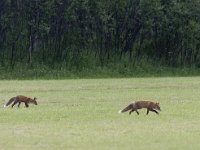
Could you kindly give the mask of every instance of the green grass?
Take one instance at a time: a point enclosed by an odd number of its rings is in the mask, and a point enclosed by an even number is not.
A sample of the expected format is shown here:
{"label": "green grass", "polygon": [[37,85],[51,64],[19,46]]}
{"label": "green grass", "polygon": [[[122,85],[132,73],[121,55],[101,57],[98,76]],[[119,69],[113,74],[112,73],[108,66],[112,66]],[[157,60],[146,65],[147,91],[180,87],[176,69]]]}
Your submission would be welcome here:
{"label": "green grass", "polygon": [[[200,149],[200,145],[199,141],[200,137],[200,112],[199,108],[200,104],[200,77],[184,77],[180,78],[150,78],[116,79],[91,79],[59,80],[7,81],[0,81],[0,97],[2,100],[2,104],[11,97],[19,94],[38,97],[38,106],[32,105],[26,109],[23,104],[20,108],[0,108],[0,150],[64,150],[68,149],[73,150],[130,150],[134,149],[139,150],[186,150],[190,149],[195,150]],[[118,110],[122,108],[132,101],[140,99],[149,99],[159,102],[162,110],[159,116],[151,112],[146,116],[146,110],[140,110],[140,116],[133,112],[130,117],[127,112],[123,114],[118,114]]]}

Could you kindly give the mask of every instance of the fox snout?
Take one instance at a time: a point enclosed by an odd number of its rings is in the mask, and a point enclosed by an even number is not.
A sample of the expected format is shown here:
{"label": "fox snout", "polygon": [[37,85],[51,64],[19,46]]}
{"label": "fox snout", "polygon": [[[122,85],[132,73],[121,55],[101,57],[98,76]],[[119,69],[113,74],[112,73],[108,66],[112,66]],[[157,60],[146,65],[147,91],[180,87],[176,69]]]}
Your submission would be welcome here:
{"label": "fox snout", "polygon": [[35,105],[38,105],[36,100],[37,98],[35,96],[33,100]]}

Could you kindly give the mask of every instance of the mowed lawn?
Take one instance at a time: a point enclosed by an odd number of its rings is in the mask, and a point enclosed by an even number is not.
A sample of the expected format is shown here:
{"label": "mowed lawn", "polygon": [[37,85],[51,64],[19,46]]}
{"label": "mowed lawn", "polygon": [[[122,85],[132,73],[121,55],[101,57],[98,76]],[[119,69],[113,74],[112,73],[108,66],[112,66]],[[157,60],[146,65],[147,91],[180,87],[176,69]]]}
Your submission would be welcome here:
{"label": "mowed lawn", "polygon": [[[0,97],[1,101],[0,116],[0,150],[80,150],[171,150],[195,150],[200,149],[200,77],[179,77],[174,78],[147,78],[113,79],[85,79],[63,80],[4,81],[0,81]],[[128,113],[118,114],[119,110],[126,106],[129,102],[137,100],[144,100],[147,99],[159,102],[162,110],[158,116],[151,111],[147,117],[145,109],[139,110],[140,114],[139,116],[134,112],[129,117]],[[23,103],[19,109],[17,105],[13,108],[3,108],[4,101],[16,95],[25,95],[38,98],[38,106],[32,105],[29,108],[25,108]]]}

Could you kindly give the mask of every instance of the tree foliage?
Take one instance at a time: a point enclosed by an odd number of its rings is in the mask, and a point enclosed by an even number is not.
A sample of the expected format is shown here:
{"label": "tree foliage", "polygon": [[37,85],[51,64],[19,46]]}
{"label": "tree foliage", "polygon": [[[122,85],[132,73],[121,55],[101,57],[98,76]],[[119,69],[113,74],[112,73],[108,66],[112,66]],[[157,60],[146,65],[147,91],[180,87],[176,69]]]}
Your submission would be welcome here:
{"label": "tree foliage", "polygon": [[40,63],[51,66],[60,65],[71,68],[85,69],[85,67],[104,66],[110,63],[119,63],[126,59],[130,65],[134,65],[144,59],[162,63],[163,65],[172,66],[182,66],[189,65],[200,66],[200,0],[132,0],[112,0],[108,1],[104,0],[100,1],[86,0],[51,0],[47,1],[43,0],[0,0],[0,66],[8,65],[15,68],[16,63],[26,63],[30,65],[34,63]]}

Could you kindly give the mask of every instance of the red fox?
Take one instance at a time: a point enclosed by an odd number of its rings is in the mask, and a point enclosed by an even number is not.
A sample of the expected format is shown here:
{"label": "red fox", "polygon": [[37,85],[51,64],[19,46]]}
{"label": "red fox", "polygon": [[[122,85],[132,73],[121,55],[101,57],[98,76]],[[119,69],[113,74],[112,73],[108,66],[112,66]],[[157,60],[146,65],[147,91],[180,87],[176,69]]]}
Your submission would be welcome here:
{"label": "red fox", "polygon": [[129,115],[133,112],[136,111],[136,112],[139,116],[139,112],[137,111],[138,109],[147,108],[147,109],[146,115],[148,115],[149,111],[156,112],[154,113],[159,114],[158,111],[155,110],[157,110],[161,111],[159,104],[160,103],[156,103],[149,101],[138,101],[134,102],[130,104],[126,107],[118,112],[121,113],[128,111],[129,110],[130,110]]}
{"label": "red fox", "polygon": [[37,105],[36,97],[35,96],[33,100],[32,98],[20,95],[17,96],[13,97],[3,106],[6,107],[12,103],[13,103],[11,107],[12,107],[18,103],[18,108],[20,106],[21,102],[25,103],[25,106],[28,107],[30,106],[27,104],[32,103],[36,105]]}

